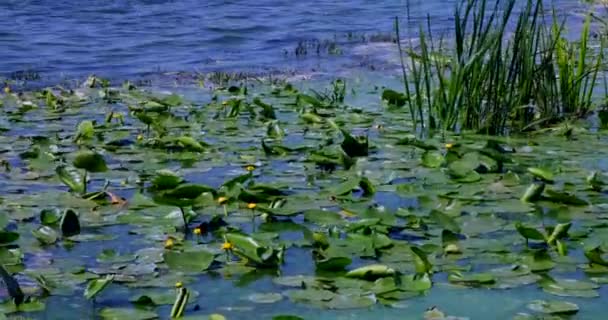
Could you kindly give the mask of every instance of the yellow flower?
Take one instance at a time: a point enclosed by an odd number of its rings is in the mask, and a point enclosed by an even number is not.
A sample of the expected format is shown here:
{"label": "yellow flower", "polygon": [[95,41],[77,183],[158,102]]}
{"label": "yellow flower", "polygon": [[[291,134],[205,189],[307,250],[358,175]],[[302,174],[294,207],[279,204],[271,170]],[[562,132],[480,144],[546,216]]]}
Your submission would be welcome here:
{"label": "yellow flower", "polygon": [[4,92],[7,94],[11,93],[11,90],[9,86],[8,85],[4,87]]}
{"label": "yellow flower", "polygon": [[168,238],[168,240],[167,238],[164,244],[164,247],[167,249],[171,249],[175,244],[173,239],[172,238]]}
{"label": "yellow flower", "polygon": [[223,197],[219,197],[217,201],[218,201],[219,204],[224,204],[229,200],[227,199],[229,198],[225,197],[221,196]]}
{"label": "yellow flower", "polygon": [[232,243],[225,241],[222,245],[222,249],[225,250],[232,250],[233,248],[233,247]]}
{"label": "yellow flower", "polygon": [[181,281],[177,281],[179,282],[176,282],[175,287],[178,288],[178,289],[183,287],[183,283]]}
{"label": "yellow flower", "polygon": [[246,171],[251,172],[255,170],[257,168],[253,165],[247,165],[245,168]]}
{"label": "yellow flower", "polygon": [[142,134],[138,134],[137,136],[137,140],[139,141],[143,140],[143,135]]}
{"label": "yellow flower", "polygon": [[202,233],[202,232],[201,228],[197,227],[193,229],[193,231],[195,235],[201,235]]}
{"label": "yellow flower", "polygon": [[247,208],[251,209],[255,209],[257,206],[257,204],[255,203],[249,203],[247,206]]}
{"label": "yellow flower", "polygon": [[447,143],[446,145],[445,143],[445,148],[448,149],[454,148],[452,147],[455,146],[451,143]]}

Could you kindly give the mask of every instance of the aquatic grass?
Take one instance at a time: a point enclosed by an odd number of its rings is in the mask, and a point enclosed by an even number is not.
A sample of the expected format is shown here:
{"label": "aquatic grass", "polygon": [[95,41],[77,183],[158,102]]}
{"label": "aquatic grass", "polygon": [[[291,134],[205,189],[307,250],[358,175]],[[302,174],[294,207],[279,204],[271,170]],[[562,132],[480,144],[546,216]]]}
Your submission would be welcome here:
{"label": "aquatic grass", "polygon": [[[587,17],[578,43],[569,42],[564,35],[564,23],[554,14],[547,20],[543,14],[544,8],[542,0],[528,0],[518,15],[514,14],[515,0],[489,2],[485,0],[467,0],[456,6],[454,17],[453,40],[442,38],[437,41],[433,40],[430,17],[425,28],[421,25],[418,32],[419,44],[415,46],[410,38],[408,49],[401,46],[399,20],[394,21],[405,93],[415,132],[419,123],[423,127],[421,133],[439,130],[444,134],[451,131],[471,130],[488,134],[501,134],[529,129],[535,126],[587,115],[593,106],[594,93],[597,87],[597,79],[603,60],[603,40],[598,50],[589,50],[591,16]],[[409,57],[409,66],[405,64],[404,53]],[[515,26],[513,33],[507,32],[514,22]]]}

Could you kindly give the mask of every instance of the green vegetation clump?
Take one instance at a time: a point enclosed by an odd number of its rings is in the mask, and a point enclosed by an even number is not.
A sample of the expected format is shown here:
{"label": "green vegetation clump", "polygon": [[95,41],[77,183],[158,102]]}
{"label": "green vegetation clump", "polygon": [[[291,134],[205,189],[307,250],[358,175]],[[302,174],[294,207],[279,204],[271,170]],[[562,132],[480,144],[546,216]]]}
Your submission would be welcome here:
{"label": "green vegetation clump", "polygon": [[[604,38],[598,38],[596,47],[591,51],[591,14],[586,17],[578,42],[568,41],[565,36],[565,22],[554,14],[546,18],[543,0],[528,0],[519,14],[514,14],[515,0],[499,1],[493,4],[486,0],[461,1],[455,11],[452,37],[438,38],[430,32],[431,20],[427,27],[419,26],[419,43],[415,46],[412,40],[405,46],[398,42],[402,65],[405,95],[413,123],[421,126],[425,131],[434,130],[449,131],[472,130],[488,134],[502,134],[544,127],[566,119],[587,116],[594,106],[594,95],[603,61]],[[399,20],[395,19],[396,32],[400,40]]]}

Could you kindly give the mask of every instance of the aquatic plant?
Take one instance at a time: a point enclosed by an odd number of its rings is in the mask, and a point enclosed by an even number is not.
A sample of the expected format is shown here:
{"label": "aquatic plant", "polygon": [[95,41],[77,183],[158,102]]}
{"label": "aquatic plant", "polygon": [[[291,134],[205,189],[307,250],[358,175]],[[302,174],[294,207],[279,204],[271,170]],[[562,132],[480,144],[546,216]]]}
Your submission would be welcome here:
{"label": "aquatic plant", "polygon": [[[435,37],[431,34],[430,17],[426,27],[420,26],[418,33],[419,43],[416,48],[412,41],[405,48],[397,41],[398,49],[400,53],[405,96],[414,127],[418,123],[426,130],[452,131],[469,130],[491,134],[502,134],[512,131],[520,131],[574,117],[587,116],[593,105],[593,93],[597,88],[597,79],[603,60],[603,40],[599,39],[599,49],[589,51],[590,27],[590,15],[585,21],[579,42],[574,44],[564,37],[564,25],[555,14],[546,22],[542,0],[528,0],[518,15],[513,14],[514,0],[501,1],[491,4],[485,0],[461,1],[454,12],[454,38]],[[400,40],[399,20],[395,19],[396,33]],[[515,27],[512,33],[507,31],[507,26],[514,23]],[[403,56],[410,57],[407,67]]]}

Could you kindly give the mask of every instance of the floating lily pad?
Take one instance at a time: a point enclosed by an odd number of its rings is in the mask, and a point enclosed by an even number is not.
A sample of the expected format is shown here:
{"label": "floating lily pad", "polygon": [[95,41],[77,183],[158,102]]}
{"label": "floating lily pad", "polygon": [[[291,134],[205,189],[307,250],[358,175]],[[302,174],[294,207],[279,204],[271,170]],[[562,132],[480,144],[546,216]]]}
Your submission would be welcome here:
{"label": "floating lily pad", "polygon": [[164,252],[163,256],[165,263],[172,269],[187,272],[201,272],[206,270],[210,267],[214,260],[215,254],[204,250],[179,252],[170,250]]}
{"label": "floating lily pad", "polygon": [[547,314],[560,315],[570,315],[575,314],[579,311],[579,307],[576,304],[564,301],[552,301],[536,300],[527,305],[529,309],[534,311]]}
{"label": "floating lily pad", "polygon": [[103,308],[99,314],[100,317],[105,320],[121,320],[125,319],[136,320],[140,320],[159,319],[158,315],[154,312],[146,310],[133,308]]}

